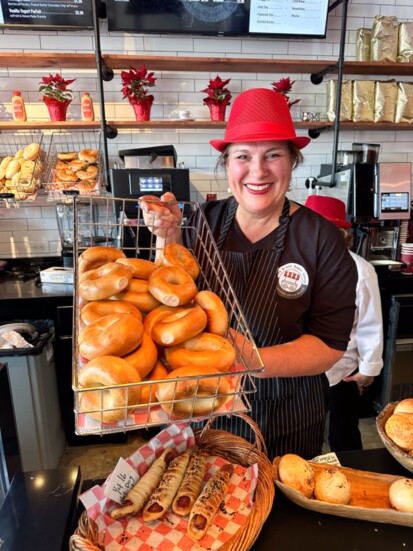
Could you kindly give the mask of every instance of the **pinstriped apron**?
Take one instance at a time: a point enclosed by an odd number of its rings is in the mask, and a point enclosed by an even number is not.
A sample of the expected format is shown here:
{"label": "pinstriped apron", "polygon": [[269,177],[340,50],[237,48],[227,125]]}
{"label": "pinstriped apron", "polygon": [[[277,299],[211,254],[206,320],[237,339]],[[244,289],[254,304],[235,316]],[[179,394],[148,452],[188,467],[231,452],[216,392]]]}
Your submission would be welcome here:
{"label": "pinstriped apron", "polygon": [[[328,392],[328,380],[323,374],[315,376],[281,378],[253,379],[258,388],[256,394],[250,394],[252,407],[251,416],[258,424],[264,437],[270,458],[287,453],[295,453],[307,458],[320,454],[323,441]],[[225,239],[233,222],[238,205],[232,197],[223,216],[221,235],[217,243],[224,264],[250,330],[258,347],[272,346],[285,342],[278,322],[277,273],[290,219],[289,212],[290,206],[289,199],[285,199],[278,227],[275,233],[275,241],[271,250],[260,249],[244,252],[235,252],[223,250]],[[215,422],[216,427],[238,435],[250,441],[254,442],[254,435],[245,422],[236,417],[218,417]]]}

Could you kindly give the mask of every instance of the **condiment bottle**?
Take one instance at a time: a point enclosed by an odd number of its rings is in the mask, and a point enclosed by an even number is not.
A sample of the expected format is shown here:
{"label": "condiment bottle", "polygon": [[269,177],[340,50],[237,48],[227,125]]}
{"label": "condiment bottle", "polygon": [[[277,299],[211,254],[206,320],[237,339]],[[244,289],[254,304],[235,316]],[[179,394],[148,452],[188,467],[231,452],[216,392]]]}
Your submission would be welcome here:
{"label": "condiment bottle", "polygon": [[82,120],[85,121],[94,121],[94,112],[92,99],[89,94],[90,93],[84,92],[82,95],[81,101],[82,115]]}
{"label": "condiment bottle", "polygon": [[21,92],[19,91],[13,91],[12,101],[13,109],[13,117],[15,121],[25,121],[28,119],[27,118],[24,101],[22,97],[21,96]]}

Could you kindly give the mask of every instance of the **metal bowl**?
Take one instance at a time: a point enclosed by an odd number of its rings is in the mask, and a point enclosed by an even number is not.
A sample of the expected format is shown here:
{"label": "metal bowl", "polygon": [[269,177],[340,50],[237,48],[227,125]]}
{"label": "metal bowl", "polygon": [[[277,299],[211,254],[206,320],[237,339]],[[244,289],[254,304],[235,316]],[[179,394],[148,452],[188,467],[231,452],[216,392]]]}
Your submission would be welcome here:
{"label": "metal bowl", "polygon": [[411,472],[413,472],[413,457],[411,456],[396,445],[387,435],[385,431],[385,426],[386,422],[393,413],[396,406],[399,402],[390,402],[379,414],[376,419],[376,426],[381,439],[386,448],[395,459],[405,468]]}

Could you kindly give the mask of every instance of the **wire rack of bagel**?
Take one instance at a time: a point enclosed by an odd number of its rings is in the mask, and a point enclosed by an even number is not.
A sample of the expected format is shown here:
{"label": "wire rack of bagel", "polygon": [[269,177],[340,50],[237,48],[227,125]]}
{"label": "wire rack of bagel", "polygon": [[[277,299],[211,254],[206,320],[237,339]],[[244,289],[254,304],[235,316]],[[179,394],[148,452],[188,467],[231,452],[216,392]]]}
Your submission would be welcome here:
{"label": "wire rack of bagel", "polygon": [[[191,240],[159,247],[153,234],[144,223],[140,200],[103,197],[74,197],[74,253],[75,263],[73,365],[73,385],[77,434],[104,434],[162,425],[177,421],[196,422],[223,415],[241,414],[250,411],[250,395],[256,391],[253,374],[262,370],[264,366],[222,262],[211,232],[199,204],[192,202],[178,203],[184,219],[178,228],[182,237],[189,236]],[[93,216],[81,217],[77,206],[82,202],[82,212],[87,201]]]}
{"label": "wire rack of bagel", "polygon": [[42,180],[46,165],[46,147],[43,133],[38,131],[18,131],[16,132],[4,132],[0,133],[0,206],[19,206],[22,201],[35,201]]}
{"label": "wire rack of bagel", "polygon": [[80,195],[99,195],[103,176],[103,161],[101,151],[101,135],[100,131],[76,132],[59,131],[52,133],[47,157],[45,174],[43,179],[42,188],[51,199],[60,198],[67,192],[76,192]]}

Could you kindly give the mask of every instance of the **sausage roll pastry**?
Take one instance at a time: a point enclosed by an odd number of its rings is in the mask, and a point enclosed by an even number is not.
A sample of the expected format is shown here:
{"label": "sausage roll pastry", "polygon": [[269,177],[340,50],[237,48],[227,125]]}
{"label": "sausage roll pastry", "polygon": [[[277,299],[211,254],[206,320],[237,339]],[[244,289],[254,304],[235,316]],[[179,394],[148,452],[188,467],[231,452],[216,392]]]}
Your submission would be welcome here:
{"label": "sausage roll pastry", "polygon": [[181,482],[190,458],[191,452],[187,450],[173,459],[164,473],[158,486],[151,495],[143,510],[143,518],[144,522],[156,520],[162,517],[167,511],[172,502]]}
{"label": "sausage roll pastry", "polygon": [[188,515],[191,511],[192,507],[200,493],[202,483],[206,468],[208,455],[204,450],[197,449],[192,455],[189,461],[189,464],[177,493],[172,503],[172,509],[175,514],[182,516]]}
{"label": "sausage roll pastry", "polygon": [[111,513],[112,518],[116,520],[124,517],[128,515],[136,515],[143,507],[148,498],[159,484],[162,476],[170,463],[176,456],[175,450],[171,449],[166,449],[152,464],[148,470],[139,480],[133,488],[127,495],[121,508],[114,509]]}
{"label": "sausage roll pastry", "polygon": [[229,484],[233,471],[233,467],[230,463],[221,467],[208,481],[205,485],[201,493],[197,499],[191,511],[189,519],[187,532],[190,537],[198,541],[204,536],[228,490]]}

